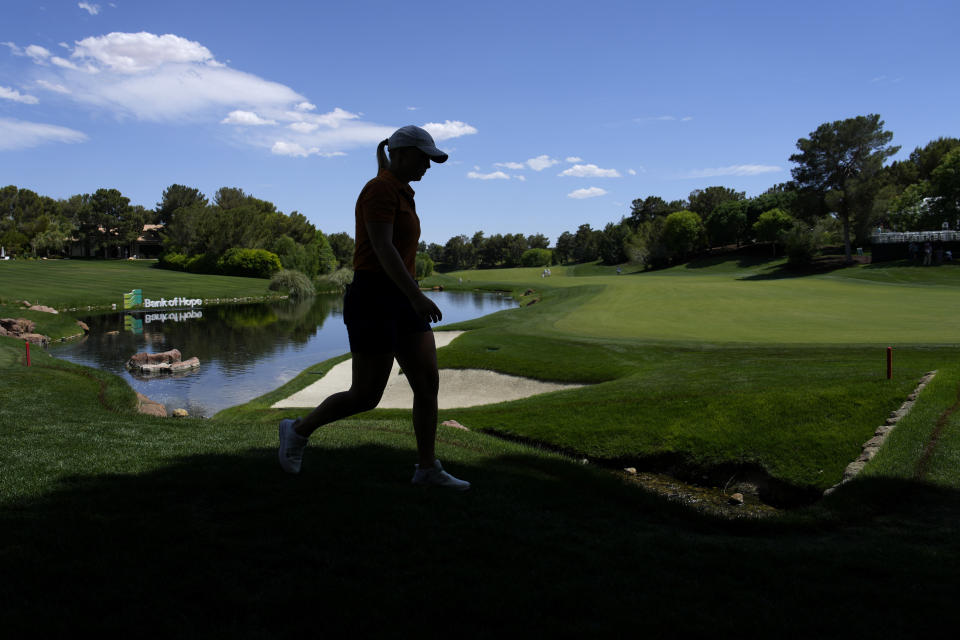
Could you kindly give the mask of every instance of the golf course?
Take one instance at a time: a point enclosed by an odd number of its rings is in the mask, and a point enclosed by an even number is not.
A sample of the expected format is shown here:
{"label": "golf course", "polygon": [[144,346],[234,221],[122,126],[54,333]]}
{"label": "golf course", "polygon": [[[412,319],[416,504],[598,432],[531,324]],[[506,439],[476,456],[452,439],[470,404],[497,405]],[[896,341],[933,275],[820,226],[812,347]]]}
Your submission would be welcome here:
{"label": "golf course", "polygon": [[[160,636],[253,638],[350,634],[429,635],[488,638],[494,634],[797,637],[915,637],[960,622],[954,603],[960,560],[960,265],[922,267],[901,263],[864,264],[814,273],[792,272],[783,260],[736,251],[653,272],[591,263],[557,267],[474,270],[434,274],[422,286],[509,292],[520,307],[443,328],[464,332],[438,352],[440,369],[477,369],[582,386],[500,403],[440,411],[440,421],[456,421],[469,430],[440,426],[437,452],[447,469],[474,484],[467,494],[410,487],[415,445],[409,410],[377,409],[325,427],[311,439],[299,477],[283,475],[276,462],[276,424],[303,412],[271,407],[312,384],[349,354],[314,364],[291,381],[207,419],[164,419],[138,414],[134,391],[112,374],[58,360],[36,347],[28,368],[22,341],[0,336],[0,627],[13,637],[63,635],[82,629],[113,636],[139,627]],[[0,264],[0,317],[27,317],[54,340],[75,334],[70,308],[104,306],[150,277],[155,293],[208,299],[267,297],[267,280],[159,271],[146,262],[20,261]],[[855,479],[839,484],[867,442],[911,396],[915,401]],[[21,298],[58,308],[60,315],[20,310]],[[936,375],[914,396],[921,378]]]}

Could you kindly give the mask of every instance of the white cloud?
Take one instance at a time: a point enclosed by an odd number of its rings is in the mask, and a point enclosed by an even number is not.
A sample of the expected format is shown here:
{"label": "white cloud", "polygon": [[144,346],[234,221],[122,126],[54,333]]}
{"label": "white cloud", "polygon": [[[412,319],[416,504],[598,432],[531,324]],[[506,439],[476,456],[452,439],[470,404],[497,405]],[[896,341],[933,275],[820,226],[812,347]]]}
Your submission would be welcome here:
{"label": "white cloud", "polygon": [[42,79],[36,81],[36,84],[41,87],[48,90],[63,94],[69,94],[72,92],[61,84],[52,83]]}
{"label": "white cloud", "polygon": [[307,157],[311,155],[319,155],[325,157],[333,157],[346,155],[345,153],[337,151],[333,152],[324,152],[315,147],[307,149],[297,143],[293,143],[284,141],[276,141],[271,149],[272,153],[279,155],[283,155],[297,157]]}
{"label": "white cloud", "polygon": [[628,169],[628,174],[632,176],[636,176],[637,175],[637,171],[631,168],[632,169]]}
{"label": "white cloud", "polygon": [[510,176],[501,171],[497,171],[487,174],[483,174],[476,171],[471,171],[466,176],[471,179],[487,180],[500,179],[509,180]]}
{"label": "white cloud", "polygon": [[61,57],[57,56],[53,56],[50,61],[55,65],[59,67],[74,70],[79,70],[79,68],[72,62]]}
{"label": "white cloud", "polygon": [[78,7],[87,11],[91,15],[97,15],[100,10],[100,6],[95,4],[91,4],[87,2],[79,2]]}
{"label": "white cloud", "polygon": [[147,32],[129,33],[114,32],[104,36],[86,38],[76,43],[72,57],[94,61],[109,70],[122,73],[135,73],[157,68],[168,63],[203,63],[219,66],[210,51],[200,44],[172,34],[158,36]]}
{"label": "white cloud", "polygon": [[515,170],[523,169],[527,166],[522,163],[514,162],[501,162],[499,163],[494,163],[494,166],[499,167]]}
{"label": "white cloud", "polygon": [[571,157],[567,157],[565,161],[569,163],[577,163],[582,161],[582,158],[574,156],[569,156]]}
{"label": "white cloud", "polygon": [[34,147],[49,142],[75,143],[87,140],[87,136],[81,132],[60,126],[4,118],[0,118],[0,150],[10,150]]}
{"label": "white cloud", "polygon": [[[234,126],[229,130],[238,142],[276,153],[298,157],[336,155],[355,147],[374,145],[391,134],[398,125],[367,122],[361,116],[338,107],[323,113],[317,113],[317,106],[289,86],[232,68],[216,60],[213,53],[202,44],[173,34],[131,33],[112,32],[106,35],[85,38],[74,43],[62,57],[52,56],[48,50],[36,44],[22,49],[13,42],[3,42],[15,56],[28,57],[39,66],[30,79],[37,86],[66,95],[78,103],[94,107],[119,117],[178,124],[190,122],[220,122]],[[476,128],[461,121],[447,120],[423,125],[438,141],[476,133]]]}
{"label": "white cloud", "polygon": [[6,99],[26,104],[38,104],[38,98],[28,94],[22,94],[15,89],[2,86],[0,86],[0,99]]}
{"label": "white cloud", "polygon": [[680,119],[682,120],[680,121],[685,122],[693,120],[693,118],[692,116],[686,116]]}
{"label": "white cloud", "polygon": [[276,121],[262,118],[253,112],[241,110],[234,110],[228,114],[227,118],[221,121],[222,124],[230,124],[254,126],[271,125],[276,124]]}
{"label": "white cloud", "polygon": [[725,167],[701,169],[692,171],[684,176],[687,178],[703,178],[725,176],[751,176],[782,171],[782,167],[767,165],[733,165]]}
{"label": "white cloud", "polygon": [[576,164],[557,175],[559,176],[580,177],[613,178],[617,178],[621,177],[620,173],[614,169],[602,169],[594,164]]}
{"label": "white cloud", "polygon": [[414,111],[419,110],[419,107],[411,106],[409,106],[405,108],[409,111]]}
{"label": "white cloud", "polygon": [[50,51],[43,47],[38,45],[29,45],[24,50],[24,54],[32,59],[39,64],[43,64],[51,55]]}
{"label": "white cloud", "polygon": [[544,154],[534,158],[529,159],[525,162],[527,166],[536,171],[541,171],[549,167],[559,163],[559,161]]}
{"label": "white cloud", "polygon": [[455,121],[447,120],[443,123],[436,123],[432,122],[422,125],[422,128],[432,135],[435,141],[440,141],[477,133],[477,128],[460,121]]}
{"label": "white cloud", "polygon": [[517,180],[523,182],[527,181],[526,180],[526,177],[523,175],[513,175],[512,177]]}
{"label": "white cloud", "polygon": [[567,194],[567,197],[575,199],[583,199],[597,197],[605,195],[608,193],[605,189],[594,187],[579,189]]}
{"label": "white cloud", "polygon": [[288,126],[290,129],[300,133],[310,133],[316,130],[320,126],[316,123],[300,122],[295,122],[297,123],[292,123]]}

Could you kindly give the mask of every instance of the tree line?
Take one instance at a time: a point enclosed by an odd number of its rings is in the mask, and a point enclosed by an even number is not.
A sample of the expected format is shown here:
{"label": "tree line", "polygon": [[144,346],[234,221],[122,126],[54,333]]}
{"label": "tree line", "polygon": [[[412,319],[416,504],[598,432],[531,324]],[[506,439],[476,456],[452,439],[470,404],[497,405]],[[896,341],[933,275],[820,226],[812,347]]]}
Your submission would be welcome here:
{"label": "tree line", "polygon": [[329,273],[352,262],[354,240],[346,233],[324,234],[297,211],[285,215],[272,203],[244,193],[242,189],[225,187],[218,190],[211,201],[197,189],[175,184],[164,190],[161,200],[152,210],[134,204],[117,189],[100,189],[92,194],[78,194],[65,199],[55,199],[12,185],[0,189],[0,243],[7,254],[33,257],[66,255],[72,247],[80,257],[123,257],[147,225],[157,225],[162,244],[162,264],[167,267],[202,272],[217,271],[222,258],[232,250],[242,249],[272,253],[281,267],[300,271],[310,276]]}
{"label": "tree line", "polygon": [[[879,115],[873,114],[823,124],[796,143],[797,153],[790,156],[792,180],[770,188],[754,198],[722,185],[693,190],[686,199],[668,201],[654,194],[632,200],[628,214],[598,230],[584,223],[574,231],[563,231],[552,248],[544,234],[454,235],[444,245],[421,243],[417,274],[428,274],[436,262],[457,269],[547,265],[601,260],[611,265],[631,261],[653,268],[674,264],[712,247],[770,243],[774,252],[783,246],[792,262],[808,262],[822,245],[842,238],[848,262],[852,244],[865,245],[877,227],[901,231],[940,229],[944,223],[960,227],[960,139],[941,137],[915,149],[907,159],[886,164],[898,150]],[[196,188],[175,184],[167,188],[153,210],[133,204],[115,188],[57,200],[11,185],[0,189],[0,243],[9,255],[62,255],[74,244],[83,256],[122,257],[147,224],[159,224],[164,266],[195,271],[215,271],[264,258],[268,271],[277,264],[313,276],[351,265],[354,241],[347,233],[324,234],[297,211],[284,215],[271,202],[254,197],[237,188],[220,188],[210,200]],[[277,261],[262,254],[237,254],[238,249],[271,253]]]}
{"label": "tree line", "polygon": [[[654,194],[632,200],[629,214],[596,230],[587,223],[560,235],[551,251],[553,264],[599,261],[609,264],[635,262],[654,269],[687,260],[694,254],[716,247],[769,243],[774,254],[779,246],[785,249],[791,263],[808,263],[824,244],[843,241],[846,260],[851,261],[851,244],[866,245],[875,229],[906,231],[937,230],[946,222],[952,228],[960,227],[960,139],[941,137],[915,149],[906,160],[885,163],[900,147],[890,145],[892,137],[877,113],[823,124],[796,143],[797,152],[788,158],[795,166],[791,171],[793,180],[773,186],[754,198],[722,185],[693,190],[686,199],[668,201]],[[524,248],[521,234],[485,237],[479,232],[472,237],[457,235],[442,246],[434,244],[424,248],[432,260],[457,268],[522,265],[518,257],[535,245],[529,242]]]}

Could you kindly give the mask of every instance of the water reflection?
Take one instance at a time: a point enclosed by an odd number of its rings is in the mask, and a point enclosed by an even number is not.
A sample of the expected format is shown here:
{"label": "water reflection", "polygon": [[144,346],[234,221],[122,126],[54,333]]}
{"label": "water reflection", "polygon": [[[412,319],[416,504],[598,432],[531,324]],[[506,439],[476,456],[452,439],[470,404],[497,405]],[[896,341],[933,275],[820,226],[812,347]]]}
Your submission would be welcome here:
{"label": "water reflection", "polygon": [[[81,341],[50,347],[53,356],[120,374],[135,390],[172,409],[185,408],[193,415],[209,416],[224,408],[243,403],[285,383],[308,366],[349,351],[346,330],[342,322],[342,297],[326,294],[308,301],[219,306],[189,310],[173,310],[93,315],[82,319],[90,326],[90,334]],[[515,302],[506,296],[455,292],[428,292],[444,313],[443,325],[474,318],[516,306]],[[142,351],[157,353],[177,348],[185,359],[196,356],[202,362],[199,369],[171,376],[136,376],[125,368],[125,363],[134,353]]]}

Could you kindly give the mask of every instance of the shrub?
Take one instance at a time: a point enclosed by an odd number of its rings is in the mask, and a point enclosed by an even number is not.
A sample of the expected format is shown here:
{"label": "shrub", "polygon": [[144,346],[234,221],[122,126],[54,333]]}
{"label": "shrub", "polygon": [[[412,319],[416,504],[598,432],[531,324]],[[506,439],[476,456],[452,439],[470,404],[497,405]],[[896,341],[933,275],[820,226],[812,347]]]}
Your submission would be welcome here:
{"label": "shrub", "polygon": [[186,269],[187,255],[171,252],[165,254],[160,257],[157,266],[160,268],[181,271],[185,271]]}
{"label": "shrub", "polygon": [[433,274],[435,265],[432,259],[425,253],[419,253],[416,255],[415,268],[415,278],[418,280],[425,278]]}
{"label": "shrub", "polygon": [[282,269],[281,263],[277,255],[263,249],[245,249],[233,248],[226,251],[217,263],[220,272],[226,275],[265,278],[270,277],[273,273]]}
{"label": "shrub", "polygon": [[340,292],[344,291],[347,285],[353,281],[353,270],[345,267],[335,271],[328,275],[318,277],[314,280],[316,289],[322,291],[331,291]]}
{"label": "shrub", "polygon": [[315,295],[315,289],[309,278],[301,272],[294,270],[281,270],[272,275],[268,288],[273,291],[286,291],[291,298],[307,298]]}
{"label": "shrub", "polygon": [[791,228],[781,234],[780,238],[785,246],[788,264],[792,266],[806,266],[810,265],[823,246],[836,239],[836,232],[831,227],[831,220],[821,220],[812,228],[801,222],[795,222]]}
{"label": "shrub", "polygon": [[216,259],[208,254],[200,254],[189,257],[185,262],[185,271],[197,274],[216,274],[220,272],[218,263]]}
{"label": "shrub", "polygon": [[535,248],[526,250],[521,257],[521,265],[525,267],[546,267],[552,265],[553,253],[550,249]]}

